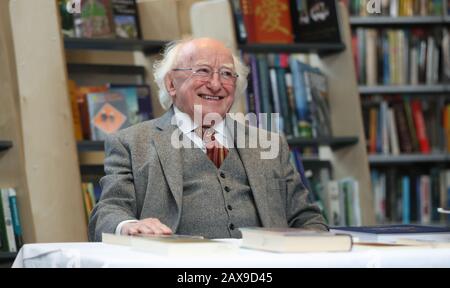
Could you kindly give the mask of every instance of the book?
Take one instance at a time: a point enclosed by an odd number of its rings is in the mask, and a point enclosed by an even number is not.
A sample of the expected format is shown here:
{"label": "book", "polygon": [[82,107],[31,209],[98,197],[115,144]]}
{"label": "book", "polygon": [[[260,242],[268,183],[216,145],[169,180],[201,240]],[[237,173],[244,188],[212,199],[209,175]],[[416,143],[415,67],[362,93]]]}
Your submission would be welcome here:
{"label": "book", "polygon": [[136,0],[112,0],[111,4],[112,6],[113,18],[115,29],[115,33],[118,38],[139,39],[141,38],[141,34],[139,16]]}
{"label": "book", "polygon": [[23,246],[23,236],[22,227],[20,219],[19,206],[18,207],[16,192],[14,188],[9,188],[9,200],[10,208],[12,216],[12,221],[13,225],[16,244],[17,249],[21,249],[19,248]]}
{"label": "book", "polygon": [[284,253],[322,252],[343,252],[351,250],[353,244],[351,236],[346,234],[317,231],[298,228],[269,228],[249,227],[247,228],[238,228],[242,233],[242,240],[241,247],[246,248],[273,252]]}
{"label": "book", "polygon": [[107,92],[101,93],[91,93],[87,94],[87,98],[91,128],[91,140],[104,140],[106,135],[128,127],[135,124],[139,123],[138,104],[136,88],[130,88],[111,89]]}
{"label": "book", "polygon": [[3,217],[6,233],[8,243],[9,251],[10,252],[17,252],[17,248],[15,238],[12,216],[9,201],[9,189],[3,188],[0,191],[1,201],[0,205],[2,205],[3,209]]}
{"label": "book", "polygon": [[297,0],[295,1],[291,1],[292,18],[295,42],[304,43],[341,43],[340,29],[340,25],[338,17],[338,13],[335,0]]}
{"label": "book", "polygon": [[239,247],[233,243],[216,240],[206,239],[201,236],[181,235],[174,234],[170,235],[141,235],[129,236],[104,233],[102,235],[102,242],[108,244],[128,246],[138,250],[149,252],[159,255],[170,256],[205,256],[226,255],[236,253]]}
{"label": "book", "polygon": [[354,242],[364,242],[387,243],[395,243],[400,240],[404,239],[429,241],[444,242],[450,242],[450,227],[440,227],[417,225],[383,225],[381,226],[372,226],[350,227],[336,227],[329,230],[335,233],[347,233],[353,236]]}
{"label": "book", "polygon": [[114,27],[112,17],[112,13],[111,2],[108,0],[90,0],[88,1],[82,1],[80,14],[74,14],[74,19],[75,33],[77,37],[84,38],[114,38]]}

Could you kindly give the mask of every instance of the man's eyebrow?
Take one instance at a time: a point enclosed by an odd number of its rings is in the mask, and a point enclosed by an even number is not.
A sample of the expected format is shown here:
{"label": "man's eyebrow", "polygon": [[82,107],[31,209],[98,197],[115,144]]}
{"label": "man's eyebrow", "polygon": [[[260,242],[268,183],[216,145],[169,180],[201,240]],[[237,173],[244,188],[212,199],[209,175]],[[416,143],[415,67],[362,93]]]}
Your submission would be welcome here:
{"label": "man's eyebrow", "polygon": [[[220,68],[226,68],[233,69],[234,67],[235,66],[231,63],[225,63],[220,66]],[[206,66],[210,67],[212,66],[207,63],[203,62],[199,62],[195,63],[195,66]]]}

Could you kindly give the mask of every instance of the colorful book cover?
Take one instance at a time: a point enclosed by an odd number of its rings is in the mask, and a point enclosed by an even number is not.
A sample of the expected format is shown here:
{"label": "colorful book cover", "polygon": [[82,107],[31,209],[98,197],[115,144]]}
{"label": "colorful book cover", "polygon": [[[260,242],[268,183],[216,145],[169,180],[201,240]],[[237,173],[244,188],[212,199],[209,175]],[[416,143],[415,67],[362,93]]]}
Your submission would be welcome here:
{"label": "colorful book cover", "polygon": [[136,89],[138,100],[138,106],[139,122],[144,122],[142,121],[150,120],[154,118],[153,111],[151,96],[151,89],[149,85],[141,84],[143,85],[137,84],[110,84],[109,87],[112,88],[132,88]]}
{"label": "colorful book cover", "polygon": [[86,38],[114,38],[114,24],[112,18],[112,13],[111,4],[109,0],[86,0],[81,2],[81,14],[75,14],[75,21],[74,19],[75,27],[75,32],[77,37]]}
{"label": "colorful book cover", "polygon": [[292,25],[290,19],[290,11],[289,0],[280,0],[276,1],[270,0],[253,0],[253,8],[255,39],[256,43],[292,43],[293,41]]}
{"label": "colorful book cover", "polygon": [[141,31],[140,27],[139,16],[137,7],[136,0],[111,0],[115,30],[116,37],[123,38],[136,39],[141,38]]}
{"label": "colorful book cover", "polygon": [[16,243],[16,245],[18,249],[23,246],[23,238],[22,227],[20,219],[20,215],[17,200],[16,192],[14,188],[10,188],[9,191],[9,201],[14,231]]}
{"label": "colorful book cover", "polygon": [[124,88],[122,89],[111,89],[107,92],[101,93],[89,93],[87,96],[92,136],[92,140],[105,140],[106,135],[128,127],[135,124],[139,123],[137,93],[135,88]]}

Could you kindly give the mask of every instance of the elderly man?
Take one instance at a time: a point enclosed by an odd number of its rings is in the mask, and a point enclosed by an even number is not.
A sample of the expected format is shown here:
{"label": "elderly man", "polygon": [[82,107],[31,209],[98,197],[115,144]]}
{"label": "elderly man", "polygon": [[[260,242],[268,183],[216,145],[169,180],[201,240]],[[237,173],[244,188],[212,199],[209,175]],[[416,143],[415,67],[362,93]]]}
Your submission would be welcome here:
{"label": "elderly man", "polygon": [[[238,228],[251,226],[270,227],[300,227],[322,230],[328,229],[317,207],[308,203],[307,198],[308,191],[302,183],[299,175],[289,162],[289,149],[285,140],[277,134],[280,145],[278,153],[271,159],[261,158],[261,148],[241,147],[237,144],[235,130],[223,121],[235,100],[235,96],[243,93],[247,85],[246,78],[249,70],[218,40],[202,38],[173,44],[166,49],[163,60],[155,65],[155,78],[160,90],[160,103],[168,110],[162,117],[136,125],[109,136],[106,142],[105,176],[101,179],[102,197],[92,213],[89,225],[90,241],[101,241],[102,232],[130,235],[141,233],[148,234],[176,234],[199,235],[209,238],[241,238]],[[176,145],[180,137],[189,140],[192,148]],[[212,121],[205,121],[210,114],[218,116]]]}

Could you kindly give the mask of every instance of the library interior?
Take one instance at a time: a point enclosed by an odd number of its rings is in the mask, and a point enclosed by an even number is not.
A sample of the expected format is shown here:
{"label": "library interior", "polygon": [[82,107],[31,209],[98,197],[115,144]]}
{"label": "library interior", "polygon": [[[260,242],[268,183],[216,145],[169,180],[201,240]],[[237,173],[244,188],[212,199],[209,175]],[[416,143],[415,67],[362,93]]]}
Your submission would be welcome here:
{"label": "library interior", "polygon": [[[190,262],[182,257],[175,267],[282,267],[371,266],[370,250],[377,249],[384,265],[394,267],[450,267],[450,121],[450,0],[6,0],[0,2],[0,267],[47,267],[87,265],[108,267],[171,267],[172,263],[160,251],[196,255],[206,253],[231,254],[221,262],[207,257]],[[271,130],[280,141],[280,156],[266,160],[242,148],[225,150],[221,164],[214,166],[198,148],[179,155],[158,126],[171,116],[178,119],[188,104],[177,98],[190,80],[204,83],[198,91],[228,91],[236,92],[230,112],[246,116],[241,124]],[[219,67],[201,54],[201,45],[219,45],[214,55],[225,49],[235,62]],[[171,249],[170,244],[143,239],[142,234],[172,234],[181,238],[163,241],[186,241],[190,248]],[[175,66],[189,45],[206,64]],[[201,94],[194,102],[212,106],[223,102],[222,96]],[[75,261],[63,250],[78,251],[82,261]],[[383,242],[379,234],[389,234],[396,242]],[[329,257],[313,258],[313,254],[334,251]],[[379,239],[366,240],[360,233],[378,235]],[[146,258],[157,248],[157,262]],[[191,130],[184,135],[204,140]],[[230,238],[219,244],[208,238]],[[309,226],[330,231],[305,231]],[[186,76],[180,89],[177,80]],[[274,255],[261,250],[282,252]],[[238,90],[245,81],[246,90]],[[289,236],[299,238],[289,243]]]}

